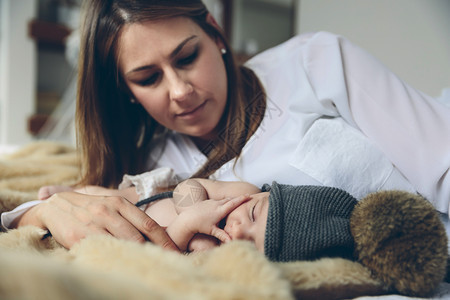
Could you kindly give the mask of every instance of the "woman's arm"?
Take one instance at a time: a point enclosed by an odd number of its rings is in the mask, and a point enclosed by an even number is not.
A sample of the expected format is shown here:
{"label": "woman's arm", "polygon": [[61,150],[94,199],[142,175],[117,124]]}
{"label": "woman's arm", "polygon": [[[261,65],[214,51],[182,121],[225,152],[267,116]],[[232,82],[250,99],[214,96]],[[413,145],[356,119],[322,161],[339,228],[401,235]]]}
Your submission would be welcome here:
{"label": "woman's arm", "polygon": [[174,191],[173,197],[178,213],[184,207],[190,206],[199,201],[202,201],[208,199],[215,199],[217,200],[236,197],[243,195],[249,195],[259,193],[260,189],[250,183],[237,181],[234,182],[218,181],[208,179],[196,178],[192,178],[184,181],[177,185]]}
{"label": "woman's arm", "polygon": [[450,109],[428,96],[412,88],[386,69],[379,63],[349,43],[344,42],[343,47],[346,72],[349,89],[349,103],[354,120],[364,134],[377,144],[380,148],[391,161],[413,185],[417,190],[428,198],[439,211],[449,213],[450,191]]}
{"label": "woman's arm", "polygon": [[199,178],[194,179],[201,184],[204,188],[207,194],[208,198],[213,199],[220,199],[237,197],[243,195],[250,195],[255,194],[261,192],[259,188],[254,185],[247,182],[239,181],[219,181]]}
{"label": "woman's arm", "polygon": [[310,42],[311,46],[304,55],[309,79],[319,100],[324,102],[332,100],[337,112],[349,123],[362,131],[371,141],[375,143],[416,189],[433,203],[440,212],[448,213],[450,198],[450,109],[432,98],[412,88],[400,79],[376,59],[344,38],[325,33],[317,33]]}

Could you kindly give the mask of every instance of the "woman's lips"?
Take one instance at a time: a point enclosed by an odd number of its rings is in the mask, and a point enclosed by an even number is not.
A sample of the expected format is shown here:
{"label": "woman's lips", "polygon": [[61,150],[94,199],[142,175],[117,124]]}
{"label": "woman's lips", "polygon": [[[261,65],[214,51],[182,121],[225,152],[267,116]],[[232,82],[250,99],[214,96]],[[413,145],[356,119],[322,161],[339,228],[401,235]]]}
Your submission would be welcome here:
{"label": "woman's lips", "polygon": [[203,103],[192,110],[176,114],[176,117],[184,119],[191,119],[196,117],[201,113],[207,102],[208,101],[203,102]]}

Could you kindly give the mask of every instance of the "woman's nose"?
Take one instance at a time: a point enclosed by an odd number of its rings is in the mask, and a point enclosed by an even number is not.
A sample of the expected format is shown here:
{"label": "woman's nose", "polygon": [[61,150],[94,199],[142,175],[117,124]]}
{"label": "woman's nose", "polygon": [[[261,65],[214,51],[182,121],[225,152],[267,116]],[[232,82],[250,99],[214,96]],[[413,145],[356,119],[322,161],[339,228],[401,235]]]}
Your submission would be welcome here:
{"label": "woman's nose", "polygon": [[183,78],[180,73],[179,75],[176,71],[172,73],[169,79],[169,87],[170,99],[174,101],[183,101],[187,99],[189,95],[193,92],[193,87],[186,78]]}

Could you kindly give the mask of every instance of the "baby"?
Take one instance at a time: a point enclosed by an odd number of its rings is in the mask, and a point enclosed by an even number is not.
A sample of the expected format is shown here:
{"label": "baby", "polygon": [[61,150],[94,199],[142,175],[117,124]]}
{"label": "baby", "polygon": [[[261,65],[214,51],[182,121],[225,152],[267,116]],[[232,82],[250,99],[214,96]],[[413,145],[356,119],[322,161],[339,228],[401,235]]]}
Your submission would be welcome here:
{"label": "baby", "polygon": [[254,185],[244,182],[227,182],[204,179],[189,179],[177,185],[171,198],[164,198],[171,194],[162,194],[163,199],[155,202],[158,196],[138,202],[138,206],[149,203],[144,211],[162,226],[167,226],[167,232],[180,249],[186,251],[195,251],[204,250],[230,240],[241,239],[252,241],[258,250],[265,254],[270,259],[276,261],[308,260],[326,256],[352,258],[354,247],[349,225],[350,215],[357,201],[349,193],[336,188],[317,186],[298,186],[282,185],[275,182],[270,186],[265,184],[261,190]]}

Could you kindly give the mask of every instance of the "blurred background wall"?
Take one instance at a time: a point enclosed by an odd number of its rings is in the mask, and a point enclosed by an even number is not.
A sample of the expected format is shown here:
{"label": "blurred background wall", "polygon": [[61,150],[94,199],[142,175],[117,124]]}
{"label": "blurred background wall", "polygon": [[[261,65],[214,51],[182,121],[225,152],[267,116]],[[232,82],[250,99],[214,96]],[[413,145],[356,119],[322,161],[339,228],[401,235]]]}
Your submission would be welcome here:
{"label": "blurred background wall", "polygon": [[28,21],[34,18],[36,11],[35,0],[23,0],[19,1],[9,0],[0,0],[0,144],[11,143],[24,143],[31,140],[31,136],[27,129],[27,119],[34,111],[36,84],[36,49],[34,41],[27,36]]}
{"label": "blurred background wall", "polygon": [[330,31],[344,36],[370,52],[385,64],[405,81],[414,87],[434,97],[439,96],[443,88],[450,87],[450,0],[444,0],[333,0],[300,0],[296,28],[299,33],[322,30]]}

